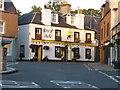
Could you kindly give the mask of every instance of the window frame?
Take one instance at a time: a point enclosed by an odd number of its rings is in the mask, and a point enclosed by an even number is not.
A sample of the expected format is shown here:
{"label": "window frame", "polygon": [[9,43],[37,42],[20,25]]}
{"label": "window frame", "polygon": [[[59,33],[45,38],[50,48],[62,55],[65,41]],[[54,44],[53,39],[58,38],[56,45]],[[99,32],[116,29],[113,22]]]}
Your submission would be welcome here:
{"label": "window frame", "polygon": [[[91,40],[91,33],[86,33],[86,40],[89,44],[90,43],[92,42],[88,42],[93,40]],[[88,39],[88,35],[90,35],[90,39]]]}
{"label": "window frame", "polygon": [[[79,39],[80,41],[80,32],[74,32],[74,43],[76,39]],[[75,33],[79,34],[78,35],[78,38],[75,38]],[[81,41],[77,42],[78,43]]]}
{"label": "window frame", "polygon": [[[40,40],[42,39],[42,28],[35,28],[35,39]],[[36,37],[37,35],[40,35],[40,39],[37,39],[37,37]],[[36,33],[36,31],[39,31]],[[37,30],[38,29],[38,30]]]}
{"label": "window frame", "polygon": [[0,21],[0,22],[4,23],[2,25],[2,27],[1,26],[0,28],[2,28],[2,33],[1,31],[0,34],[4,34],[5,32],[5,22],[4,21]]}
{"label": "window frame", "polygon": [[20,45],[20,54],[24,55],[21,57],[25,57],[25,45]]}
{"label": "window frame", "polygon": [[[91,53],[92,55],[91,50],[90,48],[86,48],[85,51],[85,57],[87,60],[88,58],[89,60],[88,55],[92,56]],[[90,52],[90,54],[87,54],[88,49]]]}
{"label": "window frame", "polygon": [[[61,53],[62,51],[60,46],[55,46],[55,57],[58,58],[56,55],[58,53],[62,55]],[[61,51],[57,52],[58,48],[60,50]],[[57,50],[56,51],[56,49],[57,49]]]}
{"label": "window frame", "polygon": [[[55,30],[55,40],[56,40],[59,41],[61,41],[61,36],[61,30]],[[59,32],[60,34],[58,37],[60,37],[60,39],[58,40],[57,38],[56,32]]]}
{"label": "window frame", "polygon": [[0,10],[4,10],[4,0],[1,0],[0,3]]}
{"label": "window frame", "polygon": [[57,14],[54,13],[53,16],[52,20],[55,24],[57,21]]}

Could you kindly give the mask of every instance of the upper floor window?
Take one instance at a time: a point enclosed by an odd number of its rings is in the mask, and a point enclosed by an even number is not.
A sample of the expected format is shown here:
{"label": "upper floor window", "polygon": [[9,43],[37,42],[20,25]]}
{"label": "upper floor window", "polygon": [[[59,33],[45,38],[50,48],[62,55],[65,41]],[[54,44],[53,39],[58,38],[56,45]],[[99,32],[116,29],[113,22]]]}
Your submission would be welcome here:
{"label": "upper floor window", "polygon": [[80,41],[80,39],[79,32],[74,32],[74,42],[79,43]]}
{"label": "upper floor window", "polygon": [[55,40],[60,41],[61,41],[61,30],[55,30]]}
{"label": "upper floor window", "polygon": [[35,28],[35,39],[39,40],[42,39],[42,29],[40,28]]}
{"label": "upper floor window", "polygon": [[86,33],[86,43],[91,43],[91,33]]}
{"label": "upper floor window", "polygon": [[0,10],[3,10],[4,5],[3,7],[4,3],[3,5],[4,1],[5,0],[0,0]]}
{"label": "upper floor window", "polygon": [[0,21],[0,33],[3,34],[4,32],[4,27],[3,29],[4,23]]}
{"label": "upper floor window", "polygon": [[57,23],[57,20],[58,14],[53,14],[52,21],[53,23]]}

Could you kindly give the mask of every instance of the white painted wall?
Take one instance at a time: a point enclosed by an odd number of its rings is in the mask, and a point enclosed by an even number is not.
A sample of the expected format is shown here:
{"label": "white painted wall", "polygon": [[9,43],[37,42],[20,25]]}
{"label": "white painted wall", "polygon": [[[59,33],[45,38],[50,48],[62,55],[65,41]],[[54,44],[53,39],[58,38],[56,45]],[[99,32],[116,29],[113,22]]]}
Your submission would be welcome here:
{"label": "white painted wall", "polygon": [[18,53],[19,51],[18,55],[18,59],[21,59],[19,58],[20,50],[20,45],[25,45],[25,58],[22,59],[28,59],[26,60],[30,59],[29,56],[29,25],[21,25],[20,27],[19,25],[20,31],[18,31]]}
{"label": "white painted wall", "polygon": [[[64,47],[64,45],[62,44],[55,44],[51,43],[53,44],[47,43],[49,44],[38,43],[34,43],[33,44],[32,39],[35,39],[35,28],[42,28],[42,33],[43,37],[41,37],[45,40],[55,40],[55,30],[58,29],[56,30],[61,30],[61,33],[62,41],[67,41],[74,42],[74,38],[75,37],[73,37],[67,40],[67,33],[69,29],[70,28],[66,28],[54,27],[46,26],[34,24],[31,24],[27,25],[23,25],[18,27],[21,29],[18,33],[18,42],[19,40],[18,48],[18,52],[20,51],[19,48],[20,45],[25,45],[25,56],[27,56],[23,59],[32,59],[32,58],[34,55],[34,53],[32,53],[31,48],[28,47],[32,44],[42,45],[44,47],[46,45],[50,46],[50,50],[44,50],[43,48],[42,57],[43,59],[46,56],[48,56],[49,59],[57,60],[61,60],[61,58],[55,58],[55,46],[59,46]],[[80,34],[81,44],[82,42],[84,43],[86,37],[86,33],[91,33],[91,38],[93,43],[95,37],[94,36],[95,32],[93,31],[85,30],[71,29],[71,30],[73,34],[73,36],[74,36],[74,32],[80,32]],[[94,59],[94,48],[92,47],[73,45],[72,48],[77,47],[81,48],[80,49],[80,52],[81,58],[77,60],[82,61],[88,61],[88,60],[89,59],[85,59],[85,48],[91,48],[92,54],[92,59],[90,60],[89,61],[93,61]],[[44,34],[43,30],[45,28],[54,30],[53,31],[53,32],[49,34],[52,34],[52,38],[44,38]],[[68,59],[70,59],[70,54],[69,52],[68,54]],[[70,47],[68,47],[68,49],[70,53]],[[46,31],[45,33],[47,34]]]}

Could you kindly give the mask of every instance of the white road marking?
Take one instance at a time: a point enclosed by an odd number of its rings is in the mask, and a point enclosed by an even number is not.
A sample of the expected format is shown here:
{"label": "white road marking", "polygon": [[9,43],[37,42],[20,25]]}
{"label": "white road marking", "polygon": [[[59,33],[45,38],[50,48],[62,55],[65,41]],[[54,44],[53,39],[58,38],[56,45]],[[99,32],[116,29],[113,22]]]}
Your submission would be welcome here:
{"label": "white road marking", "polygon": [[39,85],[34,82],[24,81],[18,81],[6,80],[2,80],[0,81],[2,84],[1,83],[0,87],[5,88],[40,88]]}
{"label": "white road marking", "polygon": [[63,88],[94,88],[99,89],[99,88],[93,85],[86,83],[78,81],[68,81],[56,80],[53,80],[49,81],[57,85],[58,86],[62,87]]}
{"label": "white road marking", "polygon": [[120,84],[120,81],[119,81],[112,76],[110,76],[107,74],[101,71],[98,72],[104,75],[112,80],[117,83]]}
{"label": "white road marking", "polygon": [[92,70],[88,65],[84,64],[83,64],[88,70]]}
{"label": "white road marking", "polygon": [[17,65],[19,63],[17,62],[13,63],[15,62],[11,63],[13,62],[9,63],[8,62],[6,66]]}

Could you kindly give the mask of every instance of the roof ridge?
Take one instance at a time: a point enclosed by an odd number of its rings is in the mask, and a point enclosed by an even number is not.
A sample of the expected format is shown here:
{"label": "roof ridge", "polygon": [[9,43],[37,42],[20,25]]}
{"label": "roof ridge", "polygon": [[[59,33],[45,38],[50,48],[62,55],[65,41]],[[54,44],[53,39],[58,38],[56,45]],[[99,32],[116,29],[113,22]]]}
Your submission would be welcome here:
{"label": "roof ridge", "polygon": [[37,14],[38,13],[33,13],[34,15],[31,21],[31,24],[33,22]]}

